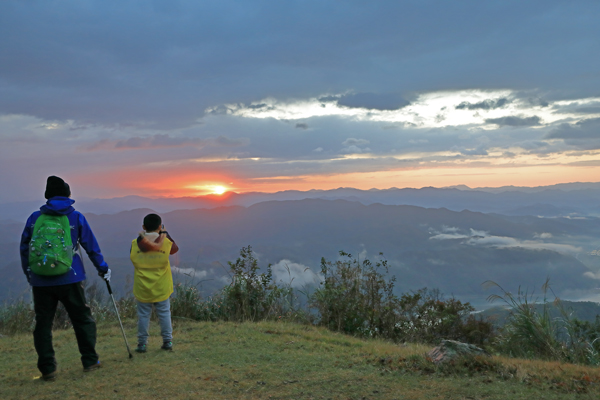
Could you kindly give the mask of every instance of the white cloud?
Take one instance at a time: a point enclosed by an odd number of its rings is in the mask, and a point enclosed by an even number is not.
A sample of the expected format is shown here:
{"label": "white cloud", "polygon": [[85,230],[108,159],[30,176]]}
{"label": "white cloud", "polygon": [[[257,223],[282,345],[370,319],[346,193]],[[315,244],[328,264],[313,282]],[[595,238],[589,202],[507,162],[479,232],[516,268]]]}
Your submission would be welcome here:
{"label": "white cloud", "polygon": [[434,240],[445,240],[460,239],[464,239],[469,237],[468,235],[457,233],[440,233],[430,237],[429,239]]}
{"label": "white cloud", "polygon": [[587,271],[589,272],[586,272],[582,275],[585,277],[596,280],[600,280],[600,271],[599,271],[595,273],[591,271]]}
{"label": "white cloud", "polygon": [[202,271],[194,269],[195,268],[180,268],[172,265],[171,268],[173,272],[187,275],[193,278],[203,278],[207,276],[207,271],[203,270]]}
{"label": "white cloud", "polygon": [[296,263],[286,259],[283,259],[276,264],[272,265],[273,276],[276,282],[281,282],[285,284],[289,284],[295,288],[301,288],[307,285],[317,283],[321,281],[323,277],[319,274],[316,274],[308,267],[302,264]]}
{"label": "white cloud", "polygon": [[[335,116],[361,121],[372,121],[410,124],[417,128],[441,128],[451,126],[459,126],[478,127],[482,129],[497,129],[498,125],[505,126],[541,126],[564,120],[577,121],[600,115],[600,109],[595,113],[581,114],[572,109],[573,101],[559,101],[541,104],[534,102],[527,98],[520,98],[518,92],[511,90],[487,90],[474,89],[469,90],[424,92],[417,95],[411,103],[404,107],[393,110],[383,110],[356,107],[350,108],[338,104],[338,100],[344,94],[320,96],[306,99],[284,101],[273,98],[268,98],[248,104],[231,104],[207,109],[208,113],[223,109],[229,114],[250,118],[272,118],[280,120],[294,120],[314,117]],[[575,100],[579,106],[596,105],[600,99],[594,97]],[[485,106],[494,103],[502,106]]]}
{"label": "white cloud", "polygon": [[483,246],[501,248],[512,248],[516,247],[534,250],[549,250],[568,255],[575,255],[583,250],[579,247],[570,245],[555,243],[548,243],[536,241],[530,241],[528,240],[522,241],[518,239],[509,237],[491,236],[484,237],[472,237],[465,243],[475,246]]}
{"label": "white cloud", "polygon": [[[468,245],[475,246],[502,248],[512,248],[516,247],[534,250],[548,250],[557,252],[562,254],[573,255],[583,251],[580,247],[565,244],[555,243],[550,243],[533,240],[522,240],[510,237],[490,235],[488,232],[471,229],[469,234],[459,233],[458,228],[448,227],[443,227],[442,230],[450,233],[431,232],[435,234],[428,239],[435,240],[446,240],[467,239],[463,243]],[[536,236],[547,240],[553,236],[548,233],[543,233]]]}

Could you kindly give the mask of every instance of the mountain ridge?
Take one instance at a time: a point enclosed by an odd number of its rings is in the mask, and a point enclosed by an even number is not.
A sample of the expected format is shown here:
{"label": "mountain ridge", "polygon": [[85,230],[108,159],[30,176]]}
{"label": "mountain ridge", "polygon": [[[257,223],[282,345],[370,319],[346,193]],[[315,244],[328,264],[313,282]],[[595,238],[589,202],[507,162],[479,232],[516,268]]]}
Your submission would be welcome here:
{"label": "mountain ridge", "polygon": [[[376,203],[391,205],[411,205],[429,208],[447,208],[454,211],[468,210],[509,215],[523,215],[523,210],[532,209],[526,212],[535,212],[536,205],[543,204],[548,205],[543,216],[600,216],[600,183],[573,183],[531,188],[515,187],[491,188],[479,188],[471,189],[465,186],[439,188],[435,187],[374,189],[365,190],[343,187],[330,190],[319,190],[315,189],[307,191],[289,190],[273,193],[251,192],[243,193],[227,192],[222,195],[211,195],[191,197],[159,198],[152,198],[134,195],[105,199],[76,199],[75,207],[81,212],[99,214],[111,214],[137,208],[149,208],[162,213],[182,209],[213,208],[224,206],[248,206],[267,201],[303,200],[307,198],[340,199],[360,202],[366,205]],[[27,201],[2,204],[0,208],[0,220],[24,220],[33,211],[38,209],[44,202]],[[571,188],[566,191],[561,188]]]}

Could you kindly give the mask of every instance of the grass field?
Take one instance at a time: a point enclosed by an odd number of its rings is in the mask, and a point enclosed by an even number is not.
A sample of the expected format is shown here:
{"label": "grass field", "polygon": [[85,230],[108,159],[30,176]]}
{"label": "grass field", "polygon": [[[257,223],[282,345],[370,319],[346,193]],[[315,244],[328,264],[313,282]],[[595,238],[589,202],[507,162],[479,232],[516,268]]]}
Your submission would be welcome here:
{"label": "grass field", "polygon": [[[134,354],[134,359],[129,359],[118,324],[104,324],[98,327],[98,349],[104,367],[98,371],[83,373],[73,330],[55,331],[54,339],[59,375],[53,383],[39,380],[32,335],[26,334],[0,337],[0,399],[557,399],[596,399],[600,397],[600,372],[598,368],[494,357],[491,369],[480,365],[442,369],[434,367],[423,355],[431,348],[419,345],[399,345],[379,340],[362,340],[310,326],[273,322],[251,323],[211,323],[176,320],[174,326],[174,352],[160,350],[161,341],[154,321],[147,354]],[[136,341],[135,321],[125,321],[126,332],[133,351]]]}

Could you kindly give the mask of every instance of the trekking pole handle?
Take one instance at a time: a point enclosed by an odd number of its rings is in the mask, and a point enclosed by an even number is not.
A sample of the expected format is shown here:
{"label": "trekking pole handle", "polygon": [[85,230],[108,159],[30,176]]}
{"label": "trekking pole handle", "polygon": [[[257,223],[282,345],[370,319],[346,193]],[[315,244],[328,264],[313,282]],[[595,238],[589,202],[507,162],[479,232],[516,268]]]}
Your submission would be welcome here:
{"label": "trekking pole handle", "polygon": [[107,280],[106,282],[105,280],[109,294],[111,295],[113,294],[112,291],[110,284]]}

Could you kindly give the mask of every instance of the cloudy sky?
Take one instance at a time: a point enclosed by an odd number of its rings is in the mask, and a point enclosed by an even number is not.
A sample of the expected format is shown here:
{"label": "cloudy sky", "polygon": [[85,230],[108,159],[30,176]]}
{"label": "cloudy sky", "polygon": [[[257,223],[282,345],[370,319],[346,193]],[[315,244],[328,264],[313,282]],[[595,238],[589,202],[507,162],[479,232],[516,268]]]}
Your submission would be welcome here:
{"label": "cloudy sky", "polygon": [[149,196],[191,196],[231,189],[236,192],[323,189],[340,187],[373,188],[467,185],[474,187],[513,185],[534,186],[577,181],[600,182],[600,3],[596,1],[316,1],[78,0],[5,0],[0,3],[0,186],[0,202],[41,199],[47,175],[57,174],[71,184],[74,197],[112,197],[134,194]]}

